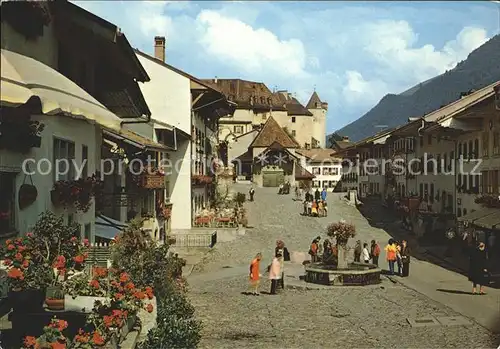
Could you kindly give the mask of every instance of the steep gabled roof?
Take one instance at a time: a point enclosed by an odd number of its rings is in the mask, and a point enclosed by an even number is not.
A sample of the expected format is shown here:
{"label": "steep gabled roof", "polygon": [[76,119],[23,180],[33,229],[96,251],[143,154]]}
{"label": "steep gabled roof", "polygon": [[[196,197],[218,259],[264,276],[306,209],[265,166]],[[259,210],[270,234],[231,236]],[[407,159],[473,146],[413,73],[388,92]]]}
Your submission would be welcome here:
{"label": "steep gabled roof", "polygon": [[322,102],[319,97],[315,90],[309,100],[309,101],[306,106],[307,109],[317,109],[319,105],[320,108],[322,103]]}
{"label": "steep gabled roof", "polygon": [[205,84],[209,84],[223,93],[230,101],[235,102],[240,109],[251,109],[270,110],[270,109],[283,111],[286,110],[284,103],[264,84],[265,83],[239,79],[201,79]]}
{"label": "steep gabled roof", "polygon": [[316,176],[311,173],[304,168],[297,162],[295,162],[295,179],[298,180],[307,180],[314,179]]}
{"label": "steep gabled roof", "polygon": [[298,143],[291,137],[287,134],[285,130],[281,128],[274,118],[271,116],[264,125],[257,136],[252,142],[248,148],[258,147],[262,147],[266,148],[271,146],[272,144],[276,142],[285,148],[299,148]]}
{"label": "steep gabled roof", "polygon": [[279,91],[274,93],[277,97],[285,106],[288,115],[307,116],[313,116],[313,114],[306,108],[294,97],[286,91]]}

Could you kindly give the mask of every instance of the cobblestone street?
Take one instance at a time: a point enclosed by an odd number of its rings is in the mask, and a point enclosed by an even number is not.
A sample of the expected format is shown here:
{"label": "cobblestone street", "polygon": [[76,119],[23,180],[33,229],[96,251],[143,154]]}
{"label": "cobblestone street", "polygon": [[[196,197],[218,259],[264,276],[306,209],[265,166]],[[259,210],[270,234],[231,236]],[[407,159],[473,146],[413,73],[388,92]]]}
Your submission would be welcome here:
{"label": "cobblestone street", "polygon": [[[411,327],[406,318],[453,316],[461,315],[442,304],[436,302],[398,282],[394,283],[384,277],[380,285],[364,287],[334,287],[324,290],[286,289],[276,296],[262,295],[258,297],[242,295],[248,286],[248,265],[257,252],[263,252],[262,271],[263,277],[262,290],[269,291],[269,284],[264,268],[270,263],[276,240],[283,239],[290,252],[298,251],[307,252],[311,240],[317,235],[326,236],[324,232],[327,224],[342,219],[357,225],[357,240],[368,241],[375,238],[383,246],[389,237],[385,231],[371,227],[356,209],[341,201],[338,194],[329,194],[329,218],[315,218],[299,216],[302,209],[301,203],[293,201],[294,194],[279,196],[276,188],[256,188],[255,202],[245,204],[249,213],[249,224],[254,228],[246,230],[246,234],[233,242],[218,244],[194,270],[188,279],[191,299],[204,326],[200,348],[338,348],[342,347],[361,348],[397,347],[412,348],[440,348],[447,347],[494,348],[498,347],[498,338],[492,335],[489,331],[472,321],[467,326],[443,326]],[[249,187],[238,183],[235,190],[246,193]]]}

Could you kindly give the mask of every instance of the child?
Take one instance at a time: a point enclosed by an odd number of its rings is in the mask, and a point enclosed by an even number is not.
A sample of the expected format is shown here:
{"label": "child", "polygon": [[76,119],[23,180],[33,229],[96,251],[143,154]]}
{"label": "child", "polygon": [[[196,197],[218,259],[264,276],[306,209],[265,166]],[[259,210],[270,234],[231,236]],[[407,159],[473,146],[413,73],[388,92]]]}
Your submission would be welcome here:
{"label": "child", "polygon": [[313,200],[312,205],[311,213],[313,217],[317,217],[318,216],[317,203],[318,202],[314,201]]}
{"label": "child", "polygon": [[324,217],[324,212],[323,203],[322,201],[319,201],[318,206],[318,216],[322,217],[323,215]]}

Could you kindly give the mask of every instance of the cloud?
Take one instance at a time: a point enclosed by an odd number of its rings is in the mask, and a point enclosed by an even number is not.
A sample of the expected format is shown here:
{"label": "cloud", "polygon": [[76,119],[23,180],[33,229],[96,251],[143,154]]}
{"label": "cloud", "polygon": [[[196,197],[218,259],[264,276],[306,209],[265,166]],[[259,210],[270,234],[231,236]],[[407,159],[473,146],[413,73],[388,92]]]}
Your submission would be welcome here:
{"label": "cloud", "polygon": [[196,19],[199,25],[200,39],[199,41],[206,53],[231,65],[236,69],[246,75],[253,74],[260,76],[270,72],[279,75],[285,75],[299,77],[303,77],[308,75],[305,69],[307,57],[303,43],[298,39],[281,40],[272,32],[264,28],[255,28],[237,19],[224,16],[213,10],[202,10]]}
{"label": "cloud", "polygon": [[315,87],[321,98],[329,103],[328,130],[336,129],[362,115],[387,93],[399,93],[422,81],[444,72],[466,58],[469,53],[487,40],[488,34],[498,30],[498,19],[494,4],[470,3],[432,5],[424,7],[410,3],[364,4],[333,2],[314,3],[308,2],[228,2],[156,1],[122,2],[123,6],[107,1],[85,1],[79,5],[121,27],[133,46],[152,54],[154,35],[167,36],[167,60],[179,68],[200,78],[214,76],[264,81],[271,89],[274,85],[296,93],[301,102],[306,103]]}
{"label": "cloud", "polygon": [[455,39],[447,42],[441,50],[430,44],[418,45],[419,37],[408,22],[401,20],[399,21],[381,21],[366,25],[364,30],[367,34],[365,41],[364,51],[370,54],[372,58],[381,64],[385,72],[384,77],[389,79],[389,76],[402,78],[410,83],[426,80],[453,68],[459,61],[464,60],[471,51],[479,47],[488,40],[487,33],[483,28],[466,27],[462,29]]}
{"label": "cloud", "polygon": [[361,102],[364,105],[371,105],[377,101],[388,92],[388,88],[386,84],[379,80],[366,80],[360,72],[350,70],[345,73],[346,82],[342,91],[343,97],[348,104],[357,104]]}

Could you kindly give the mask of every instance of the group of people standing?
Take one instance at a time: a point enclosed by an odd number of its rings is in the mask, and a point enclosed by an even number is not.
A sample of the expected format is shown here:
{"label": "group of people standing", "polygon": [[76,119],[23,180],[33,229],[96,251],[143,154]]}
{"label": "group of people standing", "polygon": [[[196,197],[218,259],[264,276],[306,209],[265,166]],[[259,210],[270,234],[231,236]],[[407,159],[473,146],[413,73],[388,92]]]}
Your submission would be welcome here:
{"label": "group of people standing", "polygon": [[399,242],[393,239],[389,239],[388,243],[385,248],[386,256],[389,267],[389,271],[391,275],[395,275],[395,267],[397,264],[397,275],[404,277],[409,276],[410,260],[410,249],[406,240]]}
{"label": "group of people standing", "polygon": [[368,243],[363,243],[363,247],[360,242],[362,241],[358,240],[355,245],[354,252],[354,262],[363,262],[367,264],[371,263],[378,266],[380,253],[381,253],[380,247],[376,241],[372,240],[369,248]]}
{"label": "group of people standing", "polygon": [[305,197],[303,204],[304,210],[303,215],[307,216],[318,217],[327,217],[328,215],[327,196],[327,192],[325,188],[321,192],[317,188],[313,195],[310,191],[306,192]]}
{"label": "group of people standing", "polygon": [[[290,255],[288,250],[282,240],[277,240],[274,255],[271,264],[266,268],[269,274],[269,278],[271,282],[271,288],[269,294],[273,295],[277,294],[278,287],[284,289],[284,261],[290,261]],[[262,253],[259,252],[252,261],[250,265],[250,273],[249,277],[252,290],[251,295],[260,295],[259,289],[260,285],[260,280],[262,276],[260,272],[260,263],[262,259]]]}

